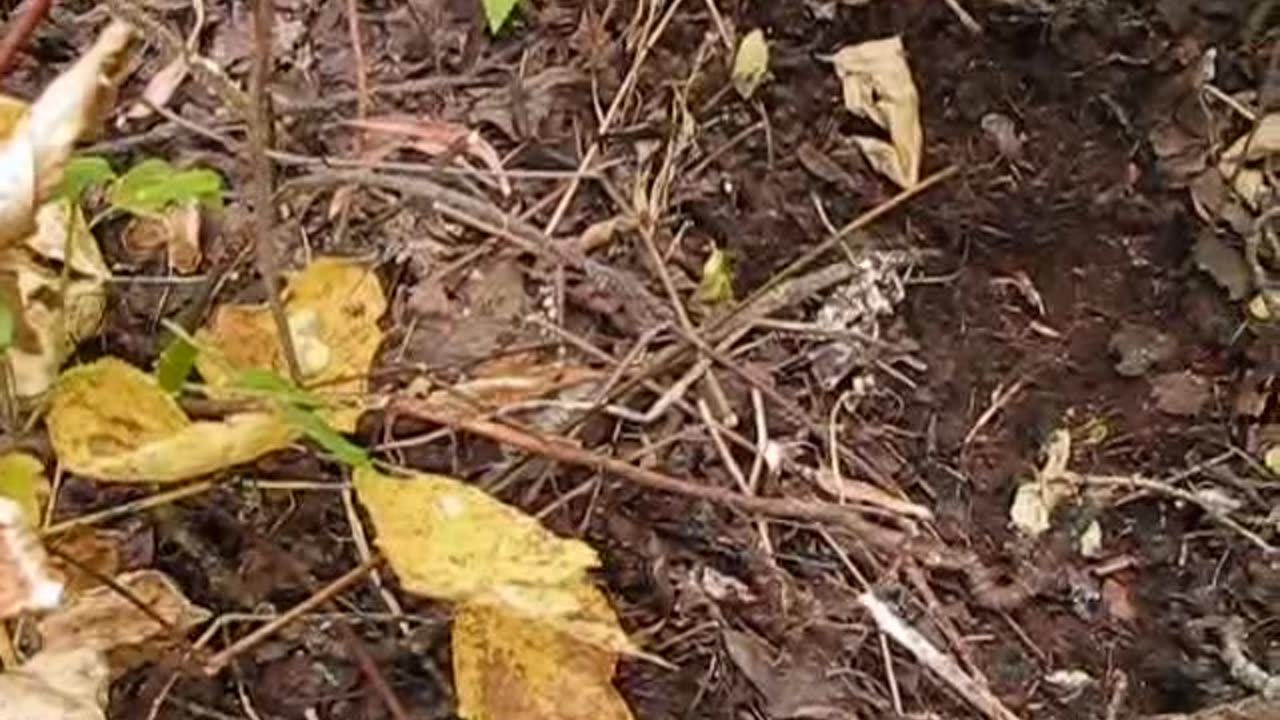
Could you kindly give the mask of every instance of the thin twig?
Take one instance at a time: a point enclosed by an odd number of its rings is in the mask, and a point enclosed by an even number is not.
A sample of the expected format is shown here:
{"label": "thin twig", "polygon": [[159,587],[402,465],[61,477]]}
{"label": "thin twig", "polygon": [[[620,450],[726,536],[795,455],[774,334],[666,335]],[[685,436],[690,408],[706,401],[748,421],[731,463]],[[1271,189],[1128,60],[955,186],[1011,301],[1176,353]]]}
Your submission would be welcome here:
{"label": "thin twig", "polygon": [[116,519],[139,513],[145,510],[176,502],[182,499],[205,493],[217,486],[219,482],[210,480],[195,483],[134,500],[119,505],[83,515],[50,525],[39,530],[39,536],[46,539],[80,527],[100,524]]}
{"label": "thin twig", "polygon": [[47,14],[53,0],[28,0],[23,5],[21,13],[8,25],[5,35],[0,41],[0,77],[4,77],[15,62],[19,51],[36,27]]}
{"label": "thin twig", "polygon": [[363,578],[367,573],[379,564],[378,559],[362,564],[344,574],[311,596],[213,656],[204,664],[204,672],[211,677],[217,675],[237,656],[249,650],[298,618],[325,604],[335,596]]}
{"label": "thin twig", "polygon": [[267,293],[267,300],[290,376],[296,384],[301,384],[303,377],[280,294],[280,264],[275,236],[272,167],[268,153],[273,122],[267,94],[267,87],[273,59],[271,41],[274,13],[273,0],[254,0],[254,31],[255,49],[251,88],[251,113],[247,120],[249,127],[249,160],[254,173],[252,186],[255,224],[257,266]]}
{"label": "thin twig", "polygon": [[992,720],[1020,720],[994,694],[967,675],[952,658],[942,652],[922,634],[903,620],[895,611],[882,601],[871,590],[858,595],[858,602],[870,613],[880,630],[904,647],[923,665],[930,669],[975,708]]}

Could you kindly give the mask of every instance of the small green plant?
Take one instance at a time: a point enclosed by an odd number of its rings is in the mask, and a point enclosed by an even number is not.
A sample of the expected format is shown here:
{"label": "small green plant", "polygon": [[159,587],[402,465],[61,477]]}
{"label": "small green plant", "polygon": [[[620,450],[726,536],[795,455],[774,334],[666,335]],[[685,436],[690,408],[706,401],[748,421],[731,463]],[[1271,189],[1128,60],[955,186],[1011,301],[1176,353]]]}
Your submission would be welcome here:
{"label": "small green plant", "polygon": [[330,454],[333,458],[354,468],[372,468],[371,460],[366,450],[347,439],[326,422],[315,410],[325,407],[325,401],[274,372],[260,369],[251,369],[240,372],[234,384],[238,388],[259,393],[275,402],[289,423]]}
{"label": "small green plant", "polygon": [[510,18],[519,0],[481,0],[488,22],[491,33],[497,34]]}
{"label": "small green plant", "polygon": [[208,169],[179,169],[163,159],[149,158],[141,161],[119,176],[104,158],[96,156],[79,156],[70,160],[64,169],[61,183],[55,195],[78,201],[92,188],[105,188],[108,210],[101,217],[115,213],[124,213],[140,216],[156,216],[175,204],[196,202],[215,208],[222,208],[223,181],[218,173]]}

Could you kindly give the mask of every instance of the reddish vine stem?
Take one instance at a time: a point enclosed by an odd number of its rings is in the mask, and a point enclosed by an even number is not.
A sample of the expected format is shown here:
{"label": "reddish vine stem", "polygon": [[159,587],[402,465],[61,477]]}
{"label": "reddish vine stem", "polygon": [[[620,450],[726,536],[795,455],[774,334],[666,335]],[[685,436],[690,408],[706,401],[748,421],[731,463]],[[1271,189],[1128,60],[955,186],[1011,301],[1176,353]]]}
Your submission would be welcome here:
{"label": "reddish vine stem", "polygon": [[22,10],[18,17],[10,23],[4,36],[0,41],[0,78],[4,77],[15,63],[20,49],[31,35],[36,27],[46,16],[52,4],[52,0],[28,0],[23,6]]}

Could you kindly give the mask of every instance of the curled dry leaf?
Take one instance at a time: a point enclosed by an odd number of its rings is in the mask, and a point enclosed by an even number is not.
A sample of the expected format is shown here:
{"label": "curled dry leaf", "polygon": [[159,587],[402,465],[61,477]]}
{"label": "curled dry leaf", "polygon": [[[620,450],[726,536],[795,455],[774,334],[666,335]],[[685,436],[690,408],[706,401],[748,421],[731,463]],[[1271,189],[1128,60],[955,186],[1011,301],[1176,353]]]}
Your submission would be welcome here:
{"label": "curled dry leaf", "polygon": [[158,216],[138,216],[133,218],[125,229],[122,238],[123,248],[135,262],[145,261],[161,251],[166,253],[169,267],[179,273],[188,274],[198,270],[202,257],[200,243],[201,217],[199,204],[193,200],[172,206]]}
{"label": "curled dry leaf", "polygon": [[742,38],[737,49],[732,74],[732,82],[736,91],[744,99],[750,99],[756,90],[765,79],[769,68],[769,48],[763,30],[755,29]]}
{"label": "curled dry leaf", "polygon": [[45,610],[58,606],[63,593],[63,584],[50,573],[46,551],[33,533],[19,503],[0,496],[0,620],[28,611]]}
{"label": "curled dry leaf", "polygon": [[[609,650],[587,644],[567,633],[485,604],[463,603],[454,614],[452,652],[459,716],[474,720],[627,720],[633,716],[611,681],[617,664],[617,655]],[[582,586],[582,605],[598,623],[613,623],[613,612],[604,596],[593,588]]]}
{"label": "curled dry leaf", "polygon": [[14,342],[8,350],[8,357],[13,376],[13,390],[18,397],[29,398],[42,394],[51,386],[61,365],[69,356],[78,342],[93,335],[98,331],[105,309],[104,281],[99,278],[73,279],[65,285],[59,273],[31,259],[23,253],[10,249],[0,260],[0,296],[15,316]]}
{"label": "curled dry leaf", "polygon": [[402,116],[388,116],[347,121],[351,126],[371,132],[409,138],[401,144],[433,157],[448,157],[459,152],[474,157],[492,171],[498,182],[503,195],[510,195],[511,187],[502,166],[501,158],[495,149],[477,131],[452,122],[433,120],[423,120]]}
{"label": "curled dry leaf", "polygon": [[92,128],[111,89],[110,79],[121,64],[133,33],[131,27],[121,22],[111,22],[78,61],[53,81],[40,95],[0,149],[0,247],[10,245],[29,235],[33,227],[36,208],[48,198],[60,181],[61,168],[68,159],[74,143],[88,130]]}
{"label": "curled dry leaf", "polygon": [[864,117],[889,132],[890,142],[866,136],[853,138],[872,166],[899,186],[910,187],[918,182],[922,155],[923,139],[919,113],[919,99],[901,38],[895,36],[842,48],[833,58],[836,71],[841,80],[845,107],[856,115]]}
{"label": "curled dry leaf", "polygon": [[1260,119],[1252,129],[1244,133],[1223,152],[1218,164],[1219,173],[1231,184],[1237,195],[1256,211],[1262,207],[1269,192],[1280,192],[1280,188],[1269,188],[1264,170],[1248,165],[1280,152],[1280,113],[1270,113]]}
{"label": "curled dry leaf", "polygon": [[384,475],[368,468],[357,468],[353,478],[356,493],[377,531],[377,543],[406,590],[434,598],[475,605],[482,605],[569,633],[576,639],[615,652],[638,653],[611,615],[603,622],[591,598],[592,584],[587,572],[599,564],[595,550],[580,541],[558,537],[527,514],[457,480],[445,476],[417,474],[405,479]]}
{"label": "curled dry leaf", "polygon": [[110,676],[106,661],[101,652],[87,648],[74,648],[69,650],[39,652],[19,668],[0,674],[0,720],[106,720],[105,707]]}
{"label": "curled dry leaf", "polygon": [[120,482],[175,482],[205,475],[235,465],[249,462],[265,454],[288,446],[298,435],[291,425],[277,413],[247,412],[232,415],[221,421],[191,421],[168,393],[162,390],[151,376],[118,359],[109,357],[68,370],[60,377],[54,389],[47,420],[51,442],[60,462],[69,470],[87,477]]}
{"label": "curled dry leaf", "polygon": [[[387,305],[379,279],[372,272],[360,264],[340,258],[321,258],[290,278],[282,297],[305,385],[331,405],[320,413],[337,431],[352,432],[364,407],[369,371],[383,335],[377,324]],[[216,350],[219,357],[202,352],[197,359],[196,368],[212,388],[220,389],[213,395],[237,396],[232,388],[242,370],[261,369],[287,375],[288,370],[268,305],[225,305],[218,308],[209,324],[195,335],[200,343]]]}
{"label": "curled dry leaf", "polygon": [[1051,434],[1045,448],[1046,459],[1033,480],[1022,483],[1017,488],[1010,511],[1011,525],[1031,537],[1036,537],[1050,529],[1053,511],[1065,501],[1075,496],[1076,490],[1067,468],[1071,453],[1071,435],[1067,430],[1058,429]]}
{"label": "curled dry leaf", "polygon": [[102,585],[70,597],[61,607],[37,620],[37,629],[42,639],[44,650],[62,651],[78,648],[87,648],[104,652],[128,646],[136,646],[162,638],[168,639],[208,620],[212,616],[208,610],[192,603],[170,577],[157,570],[147,569],[121,574],[114,579],[116,584],[149,610],[145,612],[116,588]]}

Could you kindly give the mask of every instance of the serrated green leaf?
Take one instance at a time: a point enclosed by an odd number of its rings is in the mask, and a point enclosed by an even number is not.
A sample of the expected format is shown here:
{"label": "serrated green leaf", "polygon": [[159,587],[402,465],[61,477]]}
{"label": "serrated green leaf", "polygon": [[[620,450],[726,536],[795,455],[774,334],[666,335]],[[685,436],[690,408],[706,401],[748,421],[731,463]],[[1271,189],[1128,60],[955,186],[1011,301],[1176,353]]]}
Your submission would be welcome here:
{"label": "serrated green leaf", "polygon": [[202,169],[179,170],[163,159],[151,158],[138,163],[112,184],[108,200],[114,208],[137,215],[156,215],[171,205],[186,202],[197,202],[216,208],[222,207],[222,177],[212,170]]}
{"label": "serrated green leaf", "polygon": [[743,99],[749,99],[767,76],[769,64],[769,49],[763,30],[757,29],[744,36],[740,42],[737,50],[731,79],[735,89]]}
{"label": "serrated green leaf", "polygon": [[14,313],[5,300],[0,297],[0,352],[7,350],[12,344],[14,340],[16,326]]}
{"label": "serrated green leaf", "polygon": [[337,460],[353,467],[371,467],[371,461],[365,449],[347,439],[315,413],[292,404],[284,404],[283,410],[289,422]]}
{"label": "serrated green leaf", "polygon": [[170,393],[178,393],[191,373],[198,355],[198,349],[185,338],[179,336],[172,339],[162,352],[157,362],[156,373],[158,382],[161,388]]}
{"label": "serrated green leaf", "polygon": [[706,260],[703,267],[702,274],[697,293],[698,300],[708,304],[719,304],[733,299],[733,272],[732,261],[729,255],[717,247]]}
{"label": "serrated green leaf", "polygon": [[489,28],[492,34],[497,34],[507,22],[513,12],[518,0],[481,0],[487,17]]}
{"label": "serrated green leaf", "polygon": [[62,179],[55,194],[55,198],[67,198],[74,202],[78,202],[86,191],[94,187],[104,185],[117,178],[116,174],[106,159],[99,156],[78,156],[71,159],[63,169]]}

